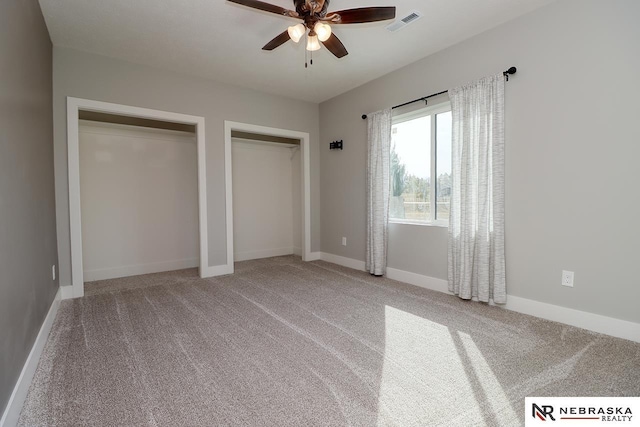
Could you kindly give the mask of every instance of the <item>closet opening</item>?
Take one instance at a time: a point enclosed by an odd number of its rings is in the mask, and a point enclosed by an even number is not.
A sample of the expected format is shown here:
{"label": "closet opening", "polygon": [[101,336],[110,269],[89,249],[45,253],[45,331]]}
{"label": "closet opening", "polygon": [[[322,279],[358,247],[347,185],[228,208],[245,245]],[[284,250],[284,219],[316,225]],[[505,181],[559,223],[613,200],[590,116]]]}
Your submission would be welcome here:
{"label": "closet opening", "polygon": [[174,113],[68,97],[67,102],[67,141],[68,145],[71,266],[72,294],[65,297],[80,297],[84,295],[84,282],[195,267],[199,267],[199,277],[210,277],[211,269],[208,265],[205,153],[204,118]]}
{"label": "closet opening", "polygon": [[292,254],[301,256],[304,261],[310,258],[309,133],[231,122],[225,122],[226,152],[229,157],[227,172],[229,218],[232,218],[231,232],[233,239],[230,260],[239,261]]}

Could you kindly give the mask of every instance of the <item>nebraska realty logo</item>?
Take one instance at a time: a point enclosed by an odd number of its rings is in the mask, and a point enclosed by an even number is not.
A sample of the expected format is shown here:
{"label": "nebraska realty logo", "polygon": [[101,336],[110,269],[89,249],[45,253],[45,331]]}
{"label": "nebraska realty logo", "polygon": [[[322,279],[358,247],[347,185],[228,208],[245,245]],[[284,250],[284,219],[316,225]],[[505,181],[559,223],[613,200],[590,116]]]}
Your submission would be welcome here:
{"label": "nebraska realty logo", "polygon": [[575,426],[589,426],[607,424],[630,426],[640,426],[640,397],[525,397],[525,426],[545,425],[549,423],[560,426],[568,425]]}

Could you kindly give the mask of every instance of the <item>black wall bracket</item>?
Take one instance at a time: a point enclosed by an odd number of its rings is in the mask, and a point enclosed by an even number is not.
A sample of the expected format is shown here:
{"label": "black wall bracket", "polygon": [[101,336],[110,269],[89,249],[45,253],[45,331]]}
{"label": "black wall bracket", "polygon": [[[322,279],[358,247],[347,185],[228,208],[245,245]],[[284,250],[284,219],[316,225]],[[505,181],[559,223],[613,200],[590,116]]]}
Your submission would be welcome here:
{"label": "black wall bracket", "polygon": [[335,141],[330,143],[330,150],[339,149],[339,150],[343,150],[343,141],[341,140],[339,141]]}

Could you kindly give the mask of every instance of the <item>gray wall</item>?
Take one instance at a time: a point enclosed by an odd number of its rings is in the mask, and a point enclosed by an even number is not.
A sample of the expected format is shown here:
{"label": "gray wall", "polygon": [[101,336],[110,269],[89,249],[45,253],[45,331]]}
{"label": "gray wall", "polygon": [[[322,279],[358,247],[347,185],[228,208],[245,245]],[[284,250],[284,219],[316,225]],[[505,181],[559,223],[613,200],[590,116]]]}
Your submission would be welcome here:
{"label": "gray wall", "polygon": [[37,0],[3,0],[0,4],[0,414],[3,412],[31,348],[57,291],[58,283],[51,278],[51,266],[57,264],[53,171],[52,114],[52,45]]}
{"label": "gray wall", "polygon": [[[640,280],[637,270],[640,236],[640,199],[637,186],[640,181],[640,128],[637,123],[640,88],[640,57],[638,53],[640,4],[637,0],[561,0],[320,104],[321,141],[345,140],[344,151],[321,150],[321,201],[322,251],[363,261],[365,250],[365,198],[366,124],[361,115],[446,89],[517,65],[519,71],[506,85],[506,233],[508,294],[639,323]],[[446,228],[400,225],[390,226],[389,266],[446,280]],[[562,269],[575,271],[575,288],[560,287]],[[341,236],[348,236],[348,247],[340,246]]]}
{"label": "gray wall", "polygon": [[293,100],[238,87],[217,83],[212,80],[201,79],[118,60],[63,48],[55,47],[53,63],[54,101],[54,130],[56,206],[61,285],[71,285],[66,128],[66,97],[68,96],[200,116],[205,117],[207,177],[209,266],[226,264],[224,156],[224,121],[228,120],[310,133],[311,157],[311,250],[318,251],[320,247],[319,188],[319,108],[317,104]]}

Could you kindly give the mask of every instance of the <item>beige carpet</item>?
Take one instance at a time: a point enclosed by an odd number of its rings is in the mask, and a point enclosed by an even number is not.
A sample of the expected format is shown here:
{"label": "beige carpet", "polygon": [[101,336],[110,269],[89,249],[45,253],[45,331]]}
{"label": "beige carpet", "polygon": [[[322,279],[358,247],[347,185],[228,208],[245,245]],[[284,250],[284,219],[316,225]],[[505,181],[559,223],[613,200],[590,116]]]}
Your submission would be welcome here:
{"label": "beige carpet", "polygon": [[20,419],[20,425],[171,426],[242,425],[246,426],[373,425],[423,426],[520,425],[524,424],[524,396],[640,396],[640,344],[610,337],[417,288],[322,262],[304,263],[294,256],[236,263],[236,275],[202,280],[191,270],[90,283],[84,298],[62,302]]}

